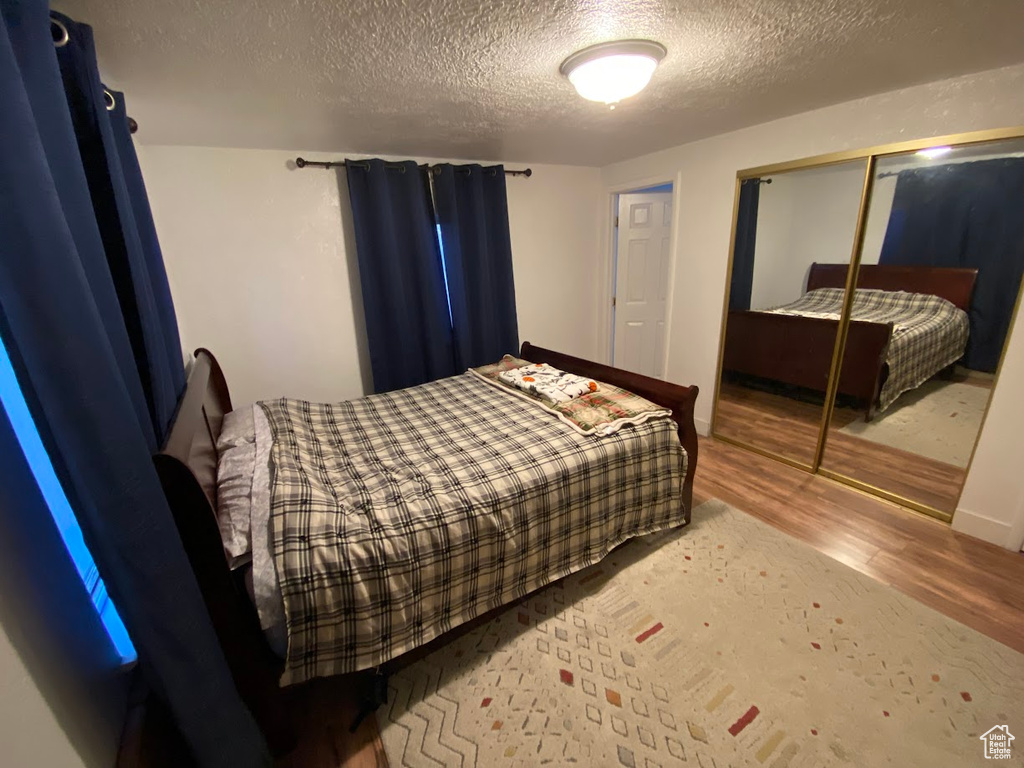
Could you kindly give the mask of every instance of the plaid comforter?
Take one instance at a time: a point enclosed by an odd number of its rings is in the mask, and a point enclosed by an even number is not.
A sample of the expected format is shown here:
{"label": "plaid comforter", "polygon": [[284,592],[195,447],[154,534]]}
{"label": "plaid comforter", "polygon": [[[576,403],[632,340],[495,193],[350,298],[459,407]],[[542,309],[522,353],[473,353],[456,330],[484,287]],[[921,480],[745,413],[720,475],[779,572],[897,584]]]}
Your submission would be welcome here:
{"label": "plaid comforter", "polygon": [[[933,295],[865,289],[856,289],[851,316],[853,320],[882,323],[893,323],[893,331],[887,355],[888,375],[879,395],[879,410],[885,410],[902,393],[918,387],[934,375],[962,357],[968,340],[969,323],[967,314],[948,301]],[[831,319],[840,319],[845,290],[840,288],[820,288],[807,293],[795,302],[766,311],[774,313]]]}
{"label": "plaid comforter", "polygon": [[331,405],[284,399],[261,403],[274,430],[271,541],[287,619],[288,647],[283,685],[373,667],[425,643],[453,627],[593,563],[625,539],[683,523],[682,491],[687,459],[670,418],[655,419],[602,437],[581,435],[541,409],[467,373],[409,389]]}

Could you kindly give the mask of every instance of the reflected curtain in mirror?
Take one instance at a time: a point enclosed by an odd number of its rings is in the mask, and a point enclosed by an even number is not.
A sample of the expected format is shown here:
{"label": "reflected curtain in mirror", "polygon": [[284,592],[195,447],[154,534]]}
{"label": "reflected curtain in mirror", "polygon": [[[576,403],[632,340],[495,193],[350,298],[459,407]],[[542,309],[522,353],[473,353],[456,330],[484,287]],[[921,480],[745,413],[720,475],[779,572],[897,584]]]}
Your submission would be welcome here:
{"label": "reflected curtain in mirror", "polygon": [[1024,158],[1015,157],[956,163],[899,171],[894,198],[880,259],[880,264],[978,268],[978,275],[970,311],[970,334],[963,366],[974,370],[994,372],[998,364],[1009,328],[1024,263]]}
{"label": "reflected curtain in mirror", "polygon": [[757,222],[761,179],[745,179],[741,183],[735,232],[732,273],[729,297],[729,310],[750,310],[753,283]]}

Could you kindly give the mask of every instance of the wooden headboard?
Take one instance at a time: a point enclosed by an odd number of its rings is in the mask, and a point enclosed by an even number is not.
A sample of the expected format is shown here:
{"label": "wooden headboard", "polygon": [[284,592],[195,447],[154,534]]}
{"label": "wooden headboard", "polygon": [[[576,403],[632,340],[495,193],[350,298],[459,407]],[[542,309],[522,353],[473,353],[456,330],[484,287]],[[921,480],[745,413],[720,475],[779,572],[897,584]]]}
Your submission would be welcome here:
{"label": "wooden headboard", "polygon": [[[856,287],[861,288],[935,295],[945,299],[964,311],[969,311],[978,269],[960,268],[947,268],[920,266],[875,265],[860,265]],[[807,291],[825,287],[845,288],[849,264],[825,264],[813,263],[811,267],[807,285]]]}
{"label": "wooden headboard", "polygon": [[224,415],[232,410],[227,384],[218,362],[208,350],[198,349],[190,370],[186,387],[164,448],[154,456],[154,463],[213,626],[239,694],[254,716],[275,756],[287,755],[296,742],[294,727],[278,683],[283,664],[273,653],[262,634],[257,613],[248,597],[240,571],[231,572],[225,557],[215,513],[217,494],[217,443]]}

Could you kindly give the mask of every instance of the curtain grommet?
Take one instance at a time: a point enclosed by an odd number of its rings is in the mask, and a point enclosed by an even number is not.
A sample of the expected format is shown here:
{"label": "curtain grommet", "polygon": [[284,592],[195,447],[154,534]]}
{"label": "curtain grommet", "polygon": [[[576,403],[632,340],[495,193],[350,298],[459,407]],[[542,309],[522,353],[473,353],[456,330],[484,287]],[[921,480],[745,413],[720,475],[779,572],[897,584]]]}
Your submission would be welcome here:
{"label": "curtain grommet", "polygon": [[[63,47],[68,43],[70,38],[68,29],[64,23],[58,19],[50,16],[51,30],[52,34],[55,31],[59,33],[53,35],[54,46],[57,48]],[[56,30],[52,30],[55,26]]]}
{"label": "curtain grommet", "polygon": [[116,100],[112,93],[108,89],[104,88],[104,96],[105,104],[107,111],[113,111],[116,106]]}

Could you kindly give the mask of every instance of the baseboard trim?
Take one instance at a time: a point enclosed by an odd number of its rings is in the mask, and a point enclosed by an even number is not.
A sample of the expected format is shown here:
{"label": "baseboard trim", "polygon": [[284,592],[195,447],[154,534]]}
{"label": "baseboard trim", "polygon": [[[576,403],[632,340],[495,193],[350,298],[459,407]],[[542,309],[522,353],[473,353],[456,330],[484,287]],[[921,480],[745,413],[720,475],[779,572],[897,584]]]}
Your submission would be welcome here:
{"label": "baseboard trim", "polygon": [[993,519],[987,516],[962,508],[957,510],[953,518],[952,526],[954,530],[1011,550],[1015,548],[1015,542],[1011,541],[1013,531],[1010,523]]}
{"label": "baseboard trim", "polygon": [[710,421],[703,419],[695,418],[694,421],[695,428],[699,435],[706,437],[710,435]]}

